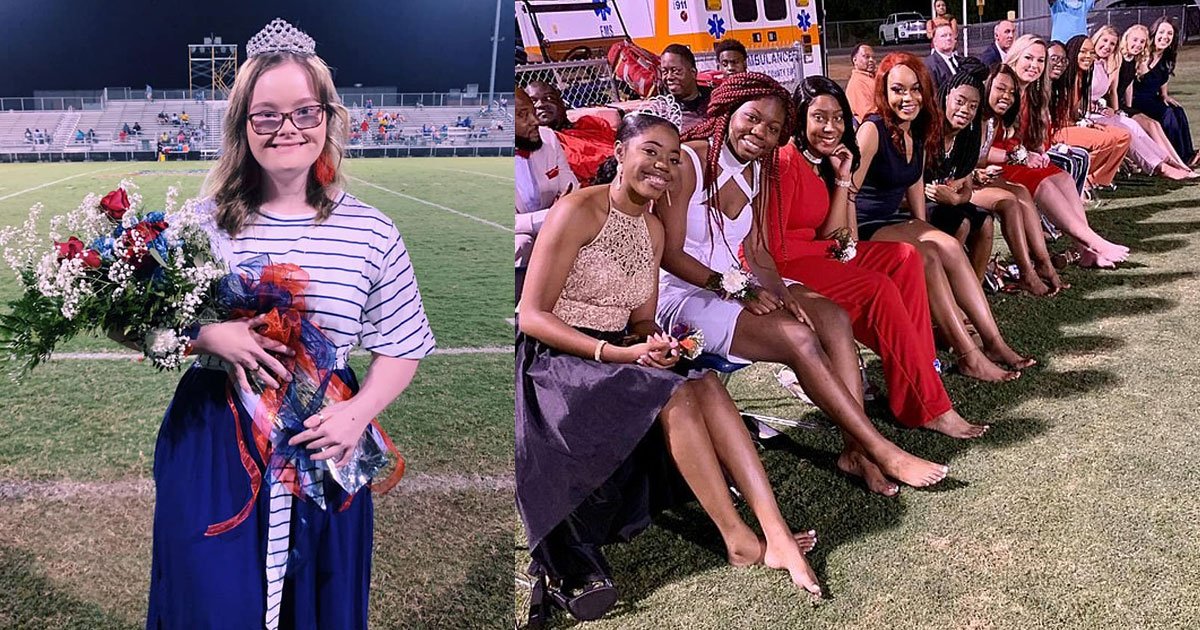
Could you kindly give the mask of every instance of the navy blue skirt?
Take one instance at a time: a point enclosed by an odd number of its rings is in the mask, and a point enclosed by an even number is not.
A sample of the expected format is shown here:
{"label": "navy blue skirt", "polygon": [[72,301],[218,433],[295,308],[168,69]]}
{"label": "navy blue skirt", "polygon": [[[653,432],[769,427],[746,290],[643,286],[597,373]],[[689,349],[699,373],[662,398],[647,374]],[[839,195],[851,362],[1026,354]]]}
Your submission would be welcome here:
{"label": "navy blue skirt", "polygon": [[[265,467],[253,443],[250,417],[233,394],[231,408],[228,376],[222,371],[193,367],[184,374],[161,425],[155,451],[154,474],[156,486],[151,579],[146,629],[197,629],[262,628],[266,612],[266,560],[269,494],[265,479],[246,520],[219,535],[205,535],[209,527],[239,514],[251,496],[251,487],[238,444],[238,430],[260,473]],[[360,491],[346,509],[338,512],[348,495],[327,476],[324,484],[329,510],[322,510],[309,500],[293,500],[291,527],[291,548],[280,609],[279,628],[299,630],[366,628],[373,534],[373,505],[370,490]],[[337,373],[353,392],[359,389],[353,373],[348,368]]]}

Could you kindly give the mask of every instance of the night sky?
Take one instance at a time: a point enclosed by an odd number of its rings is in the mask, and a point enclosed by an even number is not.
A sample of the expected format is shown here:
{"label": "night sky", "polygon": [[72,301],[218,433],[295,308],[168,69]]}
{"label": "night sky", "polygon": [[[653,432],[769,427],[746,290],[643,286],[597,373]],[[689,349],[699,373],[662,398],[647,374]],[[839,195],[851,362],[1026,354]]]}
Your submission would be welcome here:
{"label": "night sky", "polygon": [[[135,0],[0,0],[0,97],[31,96],[34,90],[93,89],[127,86],[141,90],[147,82],[157,90],[186,88],[188,80],[187,44],[199,44],[211,33],[221,36],[225,44],[239,43],[239,62],[244,60],[246,42],[273,18],[280,17],[302,29],[317,41],[317,53],[334,69],[337,86],[396,86],[403,92],[442,91],[475,82],[486,92],[489,79],[496,0],[358,0],[324,1],[194,0],[190,2]],[[512,90],[514,2],[502,0],[496,90]]]}

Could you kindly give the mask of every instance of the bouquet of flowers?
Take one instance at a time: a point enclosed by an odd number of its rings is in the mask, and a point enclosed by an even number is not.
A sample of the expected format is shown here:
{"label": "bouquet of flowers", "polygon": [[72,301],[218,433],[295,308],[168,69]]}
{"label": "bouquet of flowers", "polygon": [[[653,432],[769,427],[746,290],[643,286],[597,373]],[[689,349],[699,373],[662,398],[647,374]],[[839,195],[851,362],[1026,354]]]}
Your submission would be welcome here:
{"label": "bouquet of flowers", "polygon": [[738,266],[733,266],[726,272],[713,272],[704,288],[715,292],[724,299],[745,300],[753,300],[757,294],[757,286],[752,275]]}
{"label": "bouquet of flowers", "polygon": [[299,266],[271,263],[264,255],[244,262],[233,272],[214,255],[209,230],[211,216],[201,211],[198,199],[176,204],[177,190],[169,189],[164,210],[143,212],[135,184],[122,180],[119,188],[102,197],[89,193],[73,211],[50,218],[48,239],[37,228],[42,205],[35,204],[23,226],[0,229],[0,244],[6,264],[15,272],[23,292],[0,317],[0,347],[18,379],[49,357],[57,345],[82,333],[99,332],[136,343],[158,370],[182,368],[190,349],[190,341],[201,324],[267,315],[261,334],[289,346],[294,355],[281,359],[293,379],[279,390],[267,390],[256,381],[254,394],[241,394],[243,406],[254,416],[254,442],[267,465],[269,477],[325,507],[321,478],[324,469],[351,495],[388,465],[387,452],[397,456],[396,468],[377,489],[384,492],[398,481],[405,464],[381,427],[373,419],[347,463],[337,467],[330,459],[318,466],[304,446],[290,447],[286,442],[304,429],[303,422],[329,405],[353,395],[336,374],[337,348],[304,314],[303,291],[309,279]]}
{"label": "bouquet of flowers", "polygon": [[831,245],[828,251],[830,257],[841,262],[845,263],[849,262],[857,256],[856,242],[848,228],[840,228],[829,235],[829,238],[835,242]]}
{"label": "bouquet of flowers", "polygon": [[140,213],[141,198],[132,182],[122,181],[119,188],[101,198],[89,193],[73,211],[50,218],[48,240],[38,229],[37,221],[44,207],[35,204],[23,226],[0,229],[0,242],[6,264],[15,272],[23,292],[0,317],[0,345],[15,368],[11,375],[18,379],[47,358],[57,345],[84,332],[107,332],[140,344],[146,357],[159,369],[178,369],[184,362],[189,342],[187,328],[201,320],[201,309],[214,284],[227,270],[213,255],[194,200],[176,208],[176,190],[169,190],[165,210]]}

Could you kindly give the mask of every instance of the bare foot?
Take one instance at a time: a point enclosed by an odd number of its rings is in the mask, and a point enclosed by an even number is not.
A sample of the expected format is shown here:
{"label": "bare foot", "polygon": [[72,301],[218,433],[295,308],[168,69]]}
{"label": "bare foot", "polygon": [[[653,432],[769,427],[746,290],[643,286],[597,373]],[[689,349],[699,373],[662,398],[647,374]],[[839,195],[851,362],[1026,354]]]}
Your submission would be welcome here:
{"label": "bare foot", "polygon": [[1006,382],[1014,380],[1020,376],[1020,371],[1008,371],[997,365],[977,348],[973,348],[964,354],[959,356],[956,364],[958,371],[967,376],[986,382]]}
{"label": "bare foot", "polygon": [[1001,339],[997,339],[992,342],[985,345],[984,354],[994,362],[1008,365],[1017,370],[1023,370],[1037,365],[1036,359],[1029,357],[1023,357],[1011,348]]}
{"label": "bare foot", "polygon": [[922,426],[922,428],[938,432],[951,437],[962,439],[969,439],[982,436],[989,429],[991,425],[976,425],[968,422],[958,414],[955,410],[951,409]]}
{"label": "bare foot", "polygon": [[[744,567],[763,564],[767,547],[766,541],[762,538],[758,538],[758,550],[757,557],[751,562],[746,560],[746,556],[740,553],[736,563],[731,552],[728,557],[732,566],[740,567]],[[816,530],[809,530],[804,532],[797,532],[793,534],[793,538],[802,553],[806,554],[813,550],[817,542]]]}
{"label": "bare foot", "polygon": [[862,478],[870,491],[888,497],[895,496],[899,491],[899,487],[886,478],[878,466],[860,451],[847,449],[842,452],[836,463],[838,469],[849,475]]}
{"label": "bare foot", "polygon": [[1017,284],[1021,289],[1035,296],[1039,297],[1052,295],[1052,289],[1045,284],[1039,276],[1033,275],[1028,276],[1022,275]]}
{"label": "bare foot", "polygon": [[778,541],[768,540],[767,547],[764,557],[764,564],[770,568],[787,570],[794,584],[803,589],[810,594],[817,597],[821,597],[821,589],[814,574],[793,538],[789,537]]}
{"label": "bare foot", "polygon": [[892,452],[885,456],[877,458],[880,469],[888,476],[912,487],[925,487],[938,483],[947,475],[949,470],[948,466],[931,462],[915,456],[892,444]]}
{"label": "bare foot", "polygon": [[742,523],[735,531],[725,536],[724,541],[727,551],[728,562],[734,567],[747,567],[762,563],[765,551],[759,538],[749,527]]}
{"label": "bare foot", "polygon": [[1048,262],[1043,265],[1035,265],[1035,270],[1040,277],[1052,288],[1053,292],[1051,295],[1055,295],[1064,290],[1070,288],[1070,284],[1063,282],[1051,263]]}

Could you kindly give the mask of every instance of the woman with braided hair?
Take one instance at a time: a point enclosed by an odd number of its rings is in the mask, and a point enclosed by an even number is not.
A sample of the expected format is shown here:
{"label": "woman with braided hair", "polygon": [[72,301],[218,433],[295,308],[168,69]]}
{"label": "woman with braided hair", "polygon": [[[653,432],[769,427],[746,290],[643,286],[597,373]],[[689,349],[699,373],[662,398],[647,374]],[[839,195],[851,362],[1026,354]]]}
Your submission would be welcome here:
{"label": "woman with braided hair", "polygon": [[[928,223],[924,174],[926,156],[943,154],[941,114],[927,69],[919,59],[909,53],[892,53],[885,57],[877,74],[875,92],[877,110],[858,128],[857,139],[862,157],[852,179],[852,201],[857,223],[850,228],[866,240],[910,243],[922,253],[933,322],[941,329],[958,356],[958,369],[966,374],[984,381],[1010,381],[1020,376],[1019,370],[1033,366],[1037,361],[1019,355],[1003,338],[980,285],[959,241]],[[960,313],[964,313],[979,333],[983,347],[976,346]]]}
{"label": "woman with braided hair", "polygon": [[[942,480],[948,468],[913,456],[883,437],[866,417],[860,397],[862,388],[852,331],[846,313],[835,304],[800,285],[782,280],[766,248],[765,223],[768,196],[779,197],[777,145],[792,127],[794,117],[789,93],[768,75],[750,72],[732,75],[711,95],[706,120],[685,132],[683,154],[672,201],[659,211],[666,235],[660,279],[658,319],[667,330],[682,325],[703,331],[707,350],[737,362],[767,361],[792,366],[806,392],[841,427],[846,444],[838,465],[844,472],[865,478],[871,490],[890,496],[899,490],[889,477],[911,486],[927,486]],[[740,275],[739,248],[759,285],[747,290],[730,289],[721,278]]]}

